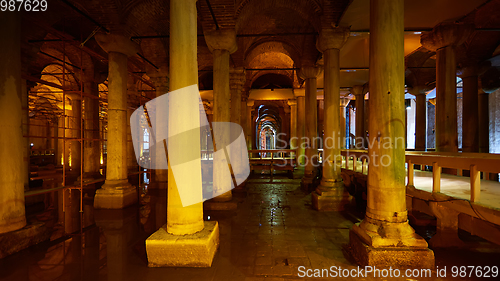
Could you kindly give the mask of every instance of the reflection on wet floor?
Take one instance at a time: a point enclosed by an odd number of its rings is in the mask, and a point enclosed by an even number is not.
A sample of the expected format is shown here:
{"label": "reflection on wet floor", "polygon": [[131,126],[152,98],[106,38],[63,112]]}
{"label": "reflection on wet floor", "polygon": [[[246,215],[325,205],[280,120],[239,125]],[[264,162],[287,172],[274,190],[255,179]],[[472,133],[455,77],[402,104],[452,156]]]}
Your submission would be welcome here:
{"label": "reflection on wet floor", "polygon": [[[140,205],[122,210],[93,210],[91,197],[84,200],[84,214],[77,213],[83,222],[83,232],[64,236],[57,227],[50,242],[43,243],[1,260],[0,267],[0,280],[48,280],[105,280],[109,281],[132,280],[269,280],[269,276],[283,279],[298,279],[298,266],[321,269],[336,266],[344,268],[356,268],[349,256],[346,248],[350,228],[362,218],[362,213],[352,206],[345,212],[317,212],[311,208],[311,196],[301,191],[299,187],[300,179],[290,180],[284,174],[275,176],[271,183],[268,175],[254,175],[247,183],[243,192],[234,192],[234,196],[239,202],[238,211],[205,211],[205,220],[217,220],[220,225],[220,246],[211,268],[148,268],[144,240],[166,222],[167,195],[166,190],[154,185],[143,186],[139,191]],[[440,268],[461,265],[499,265],[500,247],[464,233],[464,238],[475,247],[467,250],[449,249],[435,250],[436,262]],[[433,229],[428,227],[417,227],[417,231],[427,239],[433,234]]]}

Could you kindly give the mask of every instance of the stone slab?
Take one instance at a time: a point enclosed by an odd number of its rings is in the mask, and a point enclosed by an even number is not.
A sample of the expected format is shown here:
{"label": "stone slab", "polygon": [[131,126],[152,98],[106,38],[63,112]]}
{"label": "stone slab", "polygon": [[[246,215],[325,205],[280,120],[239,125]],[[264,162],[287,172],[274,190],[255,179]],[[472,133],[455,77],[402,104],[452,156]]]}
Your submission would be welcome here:
{"label": "stone slab", "polygon": [[356,261],[361,266],[374,266],[380,268],[389,268],[389,267],[402,269],[425,268],[434,269],[435,261],[433,251],[427,248],[415,247],[390,247],[376,248],[368,245],[362,241],[358,234],[351,230],[350,229],[349,236],[350,240],[349,245],[351,254]]}
{"label": "stone slab", "polygon": [[341,211],[345,210],[345,206],[350,203],[351,198],[348,193],[346,196],[329,196],[323,193],[322,196],[316,192],[312,192],[312,205],[315,210],[320,211]]}
{"label": "stone slab", "polygon": [[35,223],[30,223],[24,227],[15,231],[8,232],[0,235],[0,259],[25,249],[31,246],[50,239],[51,231],[46,227],[45,223],[39,222],[33,222]]}
{"label": "stone slab", "polygon": [[203,230],[197,233],[189,235],[181,235],[183,236],[169,234],[166,230],[166,224],[150,236],[146,241],[146,249],[149,267],[211,267],[214,256],[219,246],[219,229],[218,222],[214,221],[204,221],[205,226]]}
{"label": "stone slab", "polygon": [[96,190],[96,193],[94,201],[94,209],[122,209],[128,206],[132,205],[136,203],[138,199],[136,188],[128,188],[126,189],[118,189],[120,190],[112,189],[100,189]]}

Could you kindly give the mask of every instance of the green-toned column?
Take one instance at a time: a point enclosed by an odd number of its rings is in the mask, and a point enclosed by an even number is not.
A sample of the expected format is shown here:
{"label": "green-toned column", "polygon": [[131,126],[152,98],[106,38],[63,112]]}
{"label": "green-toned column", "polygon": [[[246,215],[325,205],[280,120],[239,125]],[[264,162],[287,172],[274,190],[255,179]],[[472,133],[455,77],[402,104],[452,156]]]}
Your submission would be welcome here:
{"label": "green-toned column", "polygon": [[404,102],[405,89],[404,64],[404,0],[370,0],[370,68],[369,85],[371,114],[369,125],[369,141],[375,143],[369,147],[370,162],[368,172],[368,193],[366,214],[364,219],[361,223],[354,225],[350,233],[350,244],[353,256],[359,264],[379,267],[422,268],[434,268],[434,256],[432,251],[428,249],[426,240],[416,234],[408,222],[406,203],[405,174],[405,147],[404,140],[405,128],[404,117],[405,113]]}
{"label": "green-toned column", "polygon": [[355,97],[355,108],[356,112],[355,119],[355,145],[356,149],[362,149],[366,148],[366,144],[364,143],[365,137],[365,93],[362,85],[356,85],[351,88],[351,92]]}
{"label": "green-toned column", "polygon": [[297,100],[297,132],[296,130],[297,138],[297,145],[298,149],[297,154],[297,160],[299,165],[303,166],[306,163],[305,146],[306,148],[305,135],[305,89],[294,89],[294,94]]}

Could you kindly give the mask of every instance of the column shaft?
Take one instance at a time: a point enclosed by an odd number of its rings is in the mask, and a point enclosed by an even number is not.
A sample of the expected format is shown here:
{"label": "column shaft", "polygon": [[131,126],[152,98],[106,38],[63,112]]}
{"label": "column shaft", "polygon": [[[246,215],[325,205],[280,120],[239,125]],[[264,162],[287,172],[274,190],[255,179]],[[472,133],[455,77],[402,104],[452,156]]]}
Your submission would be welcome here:
{"label": "column shaft", "polygon": [[426,151],[426,135],[427,111],[426,94],[416,94],[416,111],[415,134],[415,149],[418,151]]}
{"label": "column shaft", "polygon": [[22,120],[22,102],[21,81],[21,42],[20,13],[4,12],[0,18],[0,36],[4,42],[0,46],[0,160],[0,198],[0,233],[3,233],[20,229],[26,225],[24,197],[23,160],[23,156],[26,142],[23,141]]}
{"label": "column shaft", "polygon": [[297,149],[298,144],[297,133],[297,103],[298,102],[294,101],[291,104],[289,101],[290,107],[290,149]]}
{"label": "column shaft", "polygon": [[310,184],[316,175],[315,162],[313,161],[317,160],[317,149],[316,142],[318,134],[317,131],[317,82],[316,78],[307,78],[305,82],[305,109],[308,113],[303,115],[305,115],[305,136],[307,140],[308,145],[305,151],[306,155],[306,162],[304,178],[307,179],[304,183]]}
{"label": "column shaft", "polygon": [[299,165],[303,165],[306,163],[305,154],[305,145],[306,147],[305,140],[305,97],[303,96],[298,96],[297,99],[297,127],[298,149],[297,158]]}
{"label": "column shaft", "polygon": [[363,93],[356,95],[355,107],[356,109],[355,124],[356,136],[356,147],[357,149],[361,149],[366,147],[364,143],[365,137],[365,119],[364,115],[365,111],[364,102],[365,102]]}
{"label": "column shaft", "polygon": [[[81,126],[82,106],[80,96],[75,95],[72,101],[72,115],[70,123],[71,131],[71,137],[78,139],[82,139],[81,132]],[[75,141],[71,141],[71,148],[70,152],[71,162],[71,169],[72,173],[76,174],[80,174],[81,170],[81,162],[82,158],[81,147],[81,142],[77,140],[73,140]]]}
{"label": "column shaft", "polygon": [[475,74],[470,76],[464,77],[462,78],[463,84],[463,90],[462,133],[462,152],[479,152],[479,132],[478,91],[478,78]]}
{"label": "column shaft", "polygon": [[458,152],[457,110],[456,77],[456,65],[455,46],[446,46],[436,51],[437,55],[436,64],[436,134],[436,152]]}
{"label": "column shaft", "polygon": [[479,153],[489,153],[489,108],[488,101],[489,103],[488,93],[480,91],[478,95],[478,137]]}
{"label": "column shaft", "polygon": [[84,165],[83,169],[84,175],[83,174],[84,179],[94,179],[101,176],[99,171],[100,169],[100,148],[101,146],[99,126],[99,99],[98,84],[92,81],[84,82],[84,93],[94,96],[96,98],[84,97],[85,111],[84,109],[85,130],[84,135],[87,140],[84,141]]}

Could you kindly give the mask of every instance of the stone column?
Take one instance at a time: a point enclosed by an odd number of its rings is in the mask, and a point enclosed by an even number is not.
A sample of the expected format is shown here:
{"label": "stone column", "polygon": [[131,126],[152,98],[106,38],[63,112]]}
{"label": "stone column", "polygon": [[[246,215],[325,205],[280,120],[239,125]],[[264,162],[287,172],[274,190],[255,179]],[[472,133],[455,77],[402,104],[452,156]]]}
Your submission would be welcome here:
{"label": "stone column", "polygon": [[290,149],[297,149],[298,145],[297,132],[297,99],[290,99],[288,100],[288,104],[290,107]]}
{"label": "stone column", "polygon": [[365,98],[365,93],[362,85],[357,85],[352,87],[351,92],[355,97],[355,108],[356,112],[355,121],[355,149],[363,149],[367,147],[364,142],[365,138],[365,115],[364,117],[365,110],[365,106],[364,108],[365,103],[364,96]]}
{"label": "stone column", "polygon": [[102,34],[96,34],[95,39],[103,49],[108,52],[109,56],[108,93],[108,121],[107,144],[107,161],[106,180],[102,188],[96,191],[94,203],[94,207],[98,209],[119,209],[134,204],[137,200],[137,193],[136,188],[129,183],[127,177],[127,119],[127,82],[128,72],[127,63],[128,57],[136,54],[140,47],[124,36],[113,34],[106,35]]}
{"label": "stone column", "polygon": [[[231,96],[230,101],[231,101],[230,110],[230,121],[241,126],[241,101],[242,91],[246,76],[244,68],[236,68],[230,70],[230,92]],[[235,161],[231,163],[232,171],[236,179],[237,178],[242,178],[241,171],[242,171],[241,166],[245,164],[240,161]],[[231,130],[230,135],[230,142],[236,140],[243,132],[239,128],[235,130]],[[240,151],[241,159],[245,159],[248,153],[246,149]]]}
{"label": "stone column", "polygon": [[20,14],[13,12],[4,12],[0,18],[0,35],[3,41],[0,45],[0,156],[0,195],[0,233],[4,233],[20,229],[26,225],[24,197],[23,160],[25,145],[23,140],[22,121],[22,102],[21,81],[21,31]]}
{"label": "stone column", "polygon": [[[222,29],[205,32],[205,39],[208,47],[213,54],[214,67],[213,70],[214,107],[213,114],[213,122],[230,122],[230,113],[229,60],[230,54],[234,53],[237,49],[236,40],[236,32],[232,29]],[[227,177],[224,172],[227,161],[221,157],[213,160],[213,188],[214,194],[220,194],[221,190],[230,190],[212,199],[215,201],[224,202],[232,200],[231,183],[231,178]],[[213,137],[216,150],[222,149],[223,143],[229,144],[230,132],[223,129],[215,133]]]}
{"label": "stone column", "polygon": [[347,138],[346,133],[346,108],[350,100],[347,98],[340,98],[340,105],[339,109],[340,121],[340,129],[341,145],[341,149],[346,149]]}
{"label": "stone column", "polygon": [[436,125],[435,123],[436,149],[437,152],[458,152],[457,110],[456,75],[457,67],[455,50],[457,46],[461,44],[465,41],[472,30],[471,26],[462,23],[458,24],[449,22],[445,22],[438,25],[433,28],[432,32],[422,34],[421,38],[421,42],[424,47],[432,51],[436,51]]}
{"label": "stone column", "polygon": [[470,66],[463,69],[462,70],[461,76],[463,84],[463,96],[462,127],[462,152],[479,152],[479,129],[478,94],[478,71],[477,66]]}
{"label": "stone column", "polygon": [[482,89],[478,91],[478,146],[478,152],[483,153],[489,153],[489,98],[489,94]]}
{"label": "stone column", "polygon": [[434,268],[434,256],[432,251],[428,249],[426,240],[416,234],[408,222],[406,206],[405,171],[404,116],[405,112],[404,103],[405,90],[404,85],[404,0],[371,0],[370,5],[370,70],[369,83],[371,118],[369,123],[370,141],[375,143],[369,150],[370,162],[368,171],[368,193],[366,214],[364,219],[361,223],[354,225],[350,233],[350,244],[354,258],[362,265],[367,266],[402,268]]}
{"label": "stone column", "polygon": [[416,106],[415,139],[415,151],[426,151],[427,123],[427,111],[426,92],[424,87],[420,86],[415,86],[408,91],[416,97]]}
{"label": "stone column", "polygon": [[[126,144],[127,148],[127,169],[128,173],[134,173],[138,171],[138,163],[136,158],[133,144],[131,128],[130,119],[135,109],[132,106],[141,104],[139,103],[137,95],[138,95],[137,88],[136,79],[133,77],[129,77],[127,83],[127,97],[128,101],[127,108],[127,140]],[[135,175],[131,177],[134,179],[134,184],[138,177],[139,176]]]}
{"label": "stone column", "polygon": [[310,66],[301,68],[300,73],[301,77],[305,80],[305,110],[308,112],[305,115],[305,134],[307,146],[305,151],[306,155],[305,172],[301,183],[303,188],[309,190],[309,189],[313,183],[316,176],[316,168],[318,153],[315,139],[316,140],[318,135],[317,130],[317,82],[316,78],[320,73],[320,68]]}
{"label": "stone column", "polygon": [[[81,95],[76,93],[68,95],[71,100],[72,110],[72,114],[69,120],[70,133],[69,137],[76,139],[82,139],[81,130],[82,104]],[[82,158],[81,147],[81,142],[78,140],[72,140],[70,143],[71,174],[80,174],[81,170],[81,162]]]}
{"label": "stone column", "polygon": [[344,209],[344,205],[348,202],[349,194],[346,192],[341,175],[341,169],[342,161],[340,150],[342,146],[340,116],[338,109],[340,102],[340,50],[347,40],[349,36],[349,28],[332,28],[321,30],[317,43],[318,50],[322,52],[324,57],[324,114],[323,159],[323,170],[321,183],[312,195],[312,200],[313,208],[320,211],[339,211]]}
{"label": "stone column", "polygon": [[[149,267],[171,266],[178,267],[210,267],[215,253],[219,244],[219,227],[216,221],[203,221],[203,206],[202,202],[184,207],[180,198],[178,188],[190,188],[183,186],[178,186],[170,167],[168,171],[168,191],[167,224],[161,228],[146,240],[146,247]],[[197,21],[196,0],[170,0],[170,88],[172,92],[183,88],[198,84],[197,39]],[[175,95],[170,97],[170,103],[174,102],[176,106],[169,109],[168,131],[183,132],[186,127],[195,128],[200,126],[199,106],[193,106],[194,99],[187,99],[182,96]],[[193,171],[191,177],[194,184],[199,185],[199,194],[192,195],[202,199],[201,164],[199,172]],[[190,146],[196,150],[200,149],[198,136],[187,140],[188,144],[168,144],[178,146],[185,149]],[[173,156],[178,157],[186,151],[179,151],[169,150],[169,158]]]}
{"label": "stone column", "polygon": [[247,112],[247,125],[246,123],[247,129],[246,133],[247,135],[247,146],[248,150],[252,150],[253,148],[253,133],[255,129],[253,126],[253,117],[252,113],[254,104],[254,100],[250,99],[249,99],[246,104]]}
{"label": "stone column", "polygon": [[306,145],[304,137],[305,139],[305,93],[304,89],[294,89],[294,93],[296,97],[297,101],[297,139],[298,137],[297,144],[298,148],[297,157],[298,164],[301,166],[305,165],[306,161],[305,149]]}
{"label": "stone column", "polygon": [[84,116],[85,124],[84,122],[85,130],[84,135],[87,140],[84,141],[84,158],[83,177],[84,181],[92,181],[90,180],[101,178],[100,169],[100,149],[101,147],[99,121],[99,93],[98,82],[94,81],[93,77],[88,77],[83,84],[84,88],[83,91],[87,96],[84,97]]}
{"label": "stone column", "polygon": [[[154,84],[155,88],[156,97],[159,97],[169,92],[169,83],[168,72],[165,68],[163,71],[153,71],[150,75]],[[155,176],[155,180],[158,185],[158,187],[164,189],[168,188],[167,184],[168,178],[168,169],[154,169]],[[155,145],[156,152],[151,154],[151,161],[156,161],[156,167],[161,167],[162,159],[155,159],[155,155],[164,155],[158,150],[163,150],[165,149],[164,145]]]}

